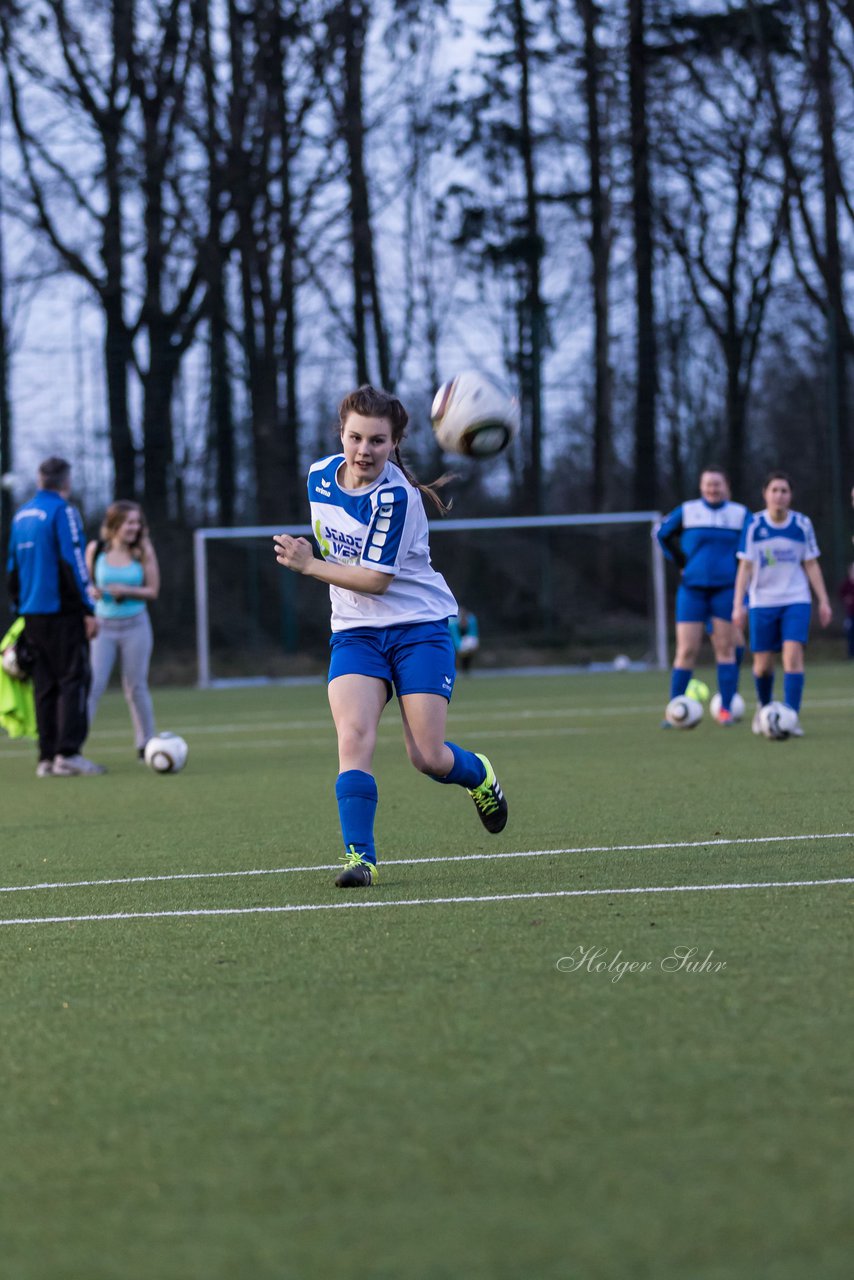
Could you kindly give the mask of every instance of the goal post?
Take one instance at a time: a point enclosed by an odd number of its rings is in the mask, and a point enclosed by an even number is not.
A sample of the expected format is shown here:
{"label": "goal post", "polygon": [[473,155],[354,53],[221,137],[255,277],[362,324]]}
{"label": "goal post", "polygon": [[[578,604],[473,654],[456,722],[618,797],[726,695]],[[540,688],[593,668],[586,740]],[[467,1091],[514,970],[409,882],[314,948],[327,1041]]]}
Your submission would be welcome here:
{"label": "goal post", "polygon": [[[435,567],[444,574],[459,603],[477,614],[482,623],[482,651],[493,653],[501,666],[548,665],[556,661],[589,666],[598,656],[635,650],[637,663],[663,670],[668,666],[664,557],[655,534],[662,517],[656,510],[618,513],[430,520],[431,556]],[[235,528],[204,527],[194,531],[194,567],[198,688],[272,682],[284,676],[318,674],[325,666],[329,611],[327,592],[276,565],[270,540],[283,526],[252,526]],[[312,539],[311,527],[288,525],[288,532]],[[290,658],[284,670],[276,655]]]}

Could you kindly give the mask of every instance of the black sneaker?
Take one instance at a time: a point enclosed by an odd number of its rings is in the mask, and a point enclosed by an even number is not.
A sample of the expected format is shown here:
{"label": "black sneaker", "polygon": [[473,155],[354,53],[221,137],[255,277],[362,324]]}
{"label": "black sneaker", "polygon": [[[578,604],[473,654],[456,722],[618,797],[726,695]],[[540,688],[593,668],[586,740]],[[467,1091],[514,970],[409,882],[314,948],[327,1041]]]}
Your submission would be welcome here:
{"label": "black sneaker", "polygon": [[369,887],[377,882],[378,872],[375,865],[367,861],[351,847],[351,851],[344,856],[345,865],[343,869],[335,879],[335,886],[343,888]]}
{"label": "black sneaker", "polygon": [[492,834],[500,833],[506,825],[508,817],[508,805],[490,762],[484,755],[477,753],[477,758],[485,765],[486,775],[481,785],[468,791],[474,802],[483,825]]}

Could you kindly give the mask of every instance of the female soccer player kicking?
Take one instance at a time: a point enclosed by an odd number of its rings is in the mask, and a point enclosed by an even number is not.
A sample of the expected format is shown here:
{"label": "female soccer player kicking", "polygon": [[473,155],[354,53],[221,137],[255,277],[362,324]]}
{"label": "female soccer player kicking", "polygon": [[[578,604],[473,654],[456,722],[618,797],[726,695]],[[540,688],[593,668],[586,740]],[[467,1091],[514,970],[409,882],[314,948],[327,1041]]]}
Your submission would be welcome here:
{"label": "female soccer player kicking", "polygon": [[283,534],[274,537],[277,563],[329,585],[332,610],[332,630],[328,696],[338,740],[339,766],[336,790],[346,863],[335,882],[341,888],[368,887],[377,881],[374,820],[378,796],[372,765],[379,721],[393,687],[398,697],[407,753],[414,767],[440,783],[455,783],[469,791],[484,826],[493,834],[505,829],[508,806],[489,759],[444,740],[447,711],[455,680],[455,657],[447,619],[457,613],[457,604],[443,577],[431,567],[422,492],[445,510],[433,487],[418,484],[402,464],[399,448],[409,417],[400,400],[368,385],[347,395],[338,408],[342,451],[315,463],[309,470],[308,485],[312,527],[322,559],[316,559],[309,541]]}
{"label": "female soccer player kicking", "polygon": [[[832,612],[818,558],[820,553],[810,518],[791,509],[792,489],[788,476],[780,470],[769,474],[762,491],[766,509],[753,515],[745,527],[740,548],[732,620],[737,627],[745,624],[744,592],[749,588],[749,621],[754,677],[759,709],[773,700],[774,654],[782,651],[785,704],[799,714],[804,686],[804,650],[808,637],[811,612],[810,586],[817,599],[820,623],[824,628],[831,622]],[[761,732],[758,709],[753,720],[753,732]],[[799,725],[792,736],[804,735]]]}

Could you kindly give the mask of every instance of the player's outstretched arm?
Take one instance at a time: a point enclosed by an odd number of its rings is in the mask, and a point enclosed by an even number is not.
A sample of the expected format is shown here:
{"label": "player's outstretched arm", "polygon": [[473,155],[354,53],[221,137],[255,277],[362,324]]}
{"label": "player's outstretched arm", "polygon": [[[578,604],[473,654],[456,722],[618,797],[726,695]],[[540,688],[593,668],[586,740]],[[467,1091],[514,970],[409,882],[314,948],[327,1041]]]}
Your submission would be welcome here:
{"label": "player's outstretched arm", "polygon": [[733,599],[732,622],[736,627],[743,628],[747,617],[747,611],[744,605],[744,599],[753,571],[753,563],[749,560],[743,558],[739,561],[734,590]]}

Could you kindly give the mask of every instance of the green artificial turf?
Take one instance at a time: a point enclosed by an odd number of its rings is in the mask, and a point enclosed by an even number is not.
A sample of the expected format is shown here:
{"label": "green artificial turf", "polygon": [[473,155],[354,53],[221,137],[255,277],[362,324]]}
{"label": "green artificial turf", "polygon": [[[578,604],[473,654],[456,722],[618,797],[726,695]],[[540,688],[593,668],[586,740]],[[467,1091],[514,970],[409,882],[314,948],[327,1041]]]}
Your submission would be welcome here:
{"label": "green artificial turf", "polygon": [[[850,1276],[852,1255],[851,884],[778,886],[854,877],[854,838],[806,839],[852,832],[852,671],[839,664],[809,671],[802,740],[775,744],[705,721],[693,732],[659,730],[667,678],[646,674],[460,680],[448,724],[452,740],[490,755],[511,803],[506,833],[488,837],[464,792],[422,779],[406,762],[394,703],[387,710],[378,752],[380,884],[349,895],[332,886],[340,840],[334,803],[335,743],[322,687],[159,692],[158,723],[187,737],[191,757],[183,775],[158,778],[136,762],[121,696],[107,695],[87,751],[110,768],[106,778],[36,780],[29,746],[0,741],[2,868],[1,919],[76,917],[72,922],[2,925],[0,1228],[2,1280],[280,1280],[517,1280],[629,1280],[796,1280]],[[678,965],[692,948],[696,972]]]}

